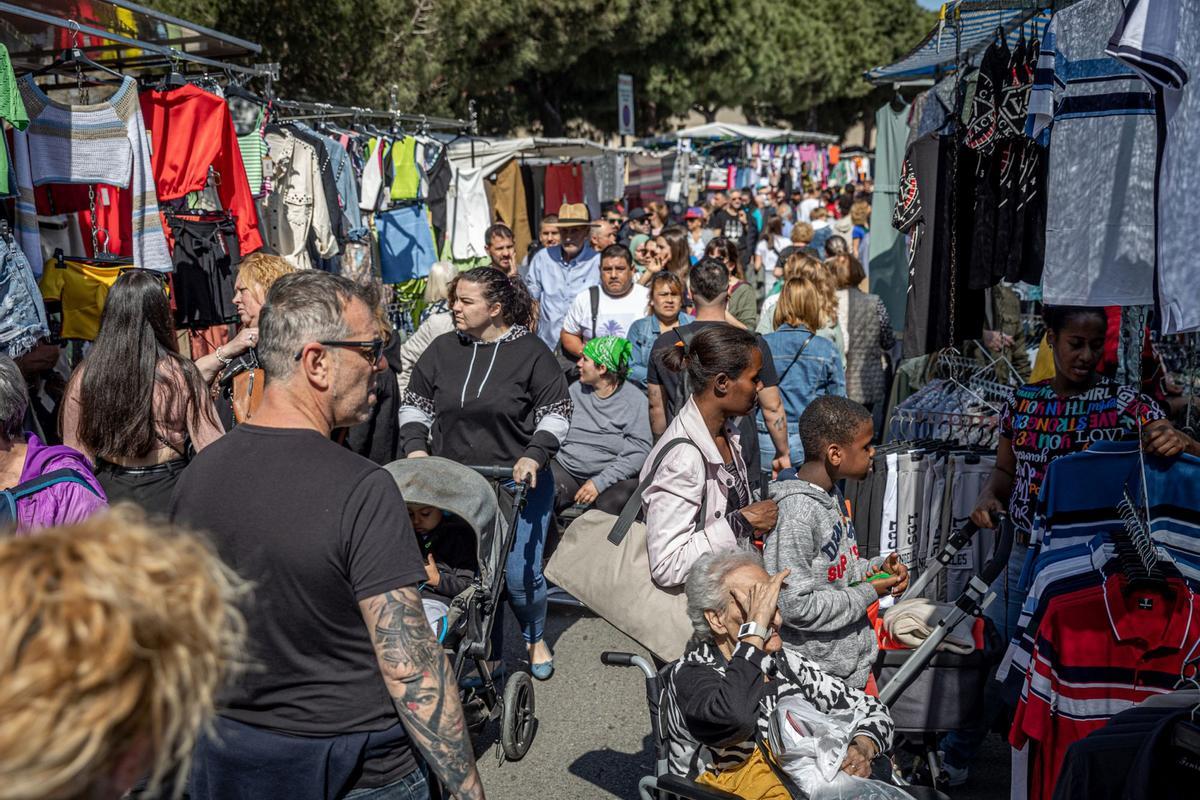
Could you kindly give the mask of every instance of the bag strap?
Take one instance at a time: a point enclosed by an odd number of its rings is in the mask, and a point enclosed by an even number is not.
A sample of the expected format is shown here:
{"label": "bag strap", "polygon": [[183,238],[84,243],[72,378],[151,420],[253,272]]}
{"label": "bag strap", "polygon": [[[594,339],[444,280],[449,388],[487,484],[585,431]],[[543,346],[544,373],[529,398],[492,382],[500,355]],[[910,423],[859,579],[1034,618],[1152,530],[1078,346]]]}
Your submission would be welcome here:
{"label": "bag strap", "polygon": [[591,316],[591,324],[592,338],[596,338],[597,332],[597,325],[599,312],[600,290],[600,286],[593,286],[589,288]]}
{"label": "bag strap", "polygon": [[810,333],[810,337],[804,342],[800,349],[796,352],[788,366],[780,376],[778,380],[779,384],[782,384],[783,380],[812,340],[816,337],[816,333]]}
{"label": "bag strap", "polygon": [[[612,545],[618,545],[622,542],[640,510],[643,494],[652,482],[666,455],[675,447],[682,444],[690,445],[699,451],[698,445],[687,437],[678,437],[667,442],[657,454],[647,475],[639,484],[623,508],[607,538]],[[698,516],[701,526],[706,515],[707,495],[702,491],[701,508]]]}
{"label": "bag strap", "polygon": [[39,492],[55,484],[69,482],[81,484],[94,494],[98,494],[95,490],[78,471],[68,468],[63,468],[43,474],[4,491],[15,501]]}

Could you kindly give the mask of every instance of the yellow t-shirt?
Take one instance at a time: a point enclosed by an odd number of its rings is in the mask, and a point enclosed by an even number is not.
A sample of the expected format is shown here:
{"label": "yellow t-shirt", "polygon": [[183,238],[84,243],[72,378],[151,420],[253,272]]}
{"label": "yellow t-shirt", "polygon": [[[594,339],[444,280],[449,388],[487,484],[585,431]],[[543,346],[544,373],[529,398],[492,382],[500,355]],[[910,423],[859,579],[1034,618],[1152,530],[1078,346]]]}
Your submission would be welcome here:
{"label": "yellow t-shirt", "polygon": [[45,264],[39,287],[44,299],[62,302],[63,328],[61,336],[66,339],[94,340],[97,335],[103,310],[109,290],[123,271],[131,266],[116,266],[108,267],[70,261],[65,261],[65,268],[58,266],[57,259],[50,259]]}

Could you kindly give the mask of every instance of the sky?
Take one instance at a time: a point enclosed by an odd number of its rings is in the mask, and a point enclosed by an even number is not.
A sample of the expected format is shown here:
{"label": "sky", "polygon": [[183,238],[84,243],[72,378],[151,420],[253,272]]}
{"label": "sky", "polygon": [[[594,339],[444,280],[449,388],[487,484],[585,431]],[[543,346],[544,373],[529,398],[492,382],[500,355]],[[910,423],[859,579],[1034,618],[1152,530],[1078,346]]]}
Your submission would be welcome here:
{"label": "sky", "polygon": [[944,0],[916,0],[921,7],[932,10],[939,10]]}

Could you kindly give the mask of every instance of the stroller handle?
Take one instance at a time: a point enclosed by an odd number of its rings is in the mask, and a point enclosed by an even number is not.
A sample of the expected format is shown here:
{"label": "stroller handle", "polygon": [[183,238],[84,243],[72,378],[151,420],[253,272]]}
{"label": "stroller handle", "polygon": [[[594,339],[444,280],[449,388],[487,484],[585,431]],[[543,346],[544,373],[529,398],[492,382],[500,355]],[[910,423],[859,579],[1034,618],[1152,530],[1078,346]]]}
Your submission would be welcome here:
{"label": "stroller handle", "polygon": [[655,676],[656,672],[651,664],[640,656],[631,653],[614,651],[603,651],[600,657],[601,662],[610,666],[636,666],[644,673],[647,678],[651,678]]}
{"label": "stroller handle", "polygon": [[990,586],[1007,566],[1014,542],[1015,533],[1008,514],[1001,512],[995,512],[995,519],[997,526],[998,539],[991,556],[981,571],[980,576],[984,583]]}
{"label": "stroller handle", "polygon": [[513,474],[513,468],[510,466],[491,466],[467,465],[467,468],[476,472],[485,478],[492,479],[511,479]]}

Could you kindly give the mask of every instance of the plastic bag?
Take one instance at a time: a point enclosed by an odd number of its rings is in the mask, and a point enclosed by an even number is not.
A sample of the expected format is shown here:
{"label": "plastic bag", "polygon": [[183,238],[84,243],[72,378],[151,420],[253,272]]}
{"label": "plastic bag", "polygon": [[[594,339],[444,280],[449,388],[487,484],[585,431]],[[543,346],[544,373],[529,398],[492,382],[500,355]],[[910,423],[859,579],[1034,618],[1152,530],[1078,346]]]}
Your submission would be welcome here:
{"label": "plastic bag", "polygon": [[861,715],[852,711],[821,712],[805,699],[794,696],[781,699],[772,716],[769,727],[771,749],[780,765],[811,800],[838,800],[856,798],[867,800],[911,800],[911,796],[899,788],[878,780],[858,778],[842,772],[841,767],[853,734],[861,721]]}

